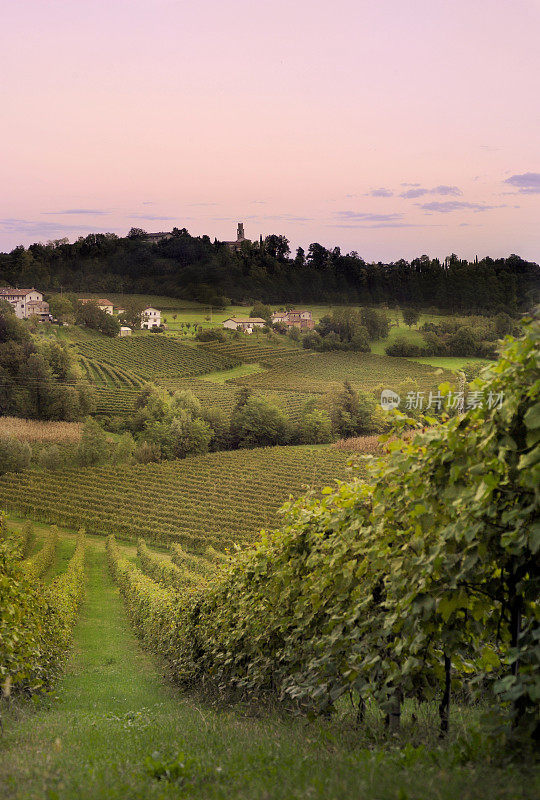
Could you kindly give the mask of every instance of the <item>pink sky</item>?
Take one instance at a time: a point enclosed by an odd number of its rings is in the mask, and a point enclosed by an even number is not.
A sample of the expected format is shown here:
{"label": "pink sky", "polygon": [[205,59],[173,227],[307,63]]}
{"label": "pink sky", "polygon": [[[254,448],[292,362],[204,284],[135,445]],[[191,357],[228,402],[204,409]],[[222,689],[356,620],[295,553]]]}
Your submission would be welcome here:
{"label": "pink sky", "polygon": [[422,253],[443,256],[453,251],[463,257],[516,254],[540,260],[540,47],[540,2],[533,0],[234,0],[24,0],[18,3],[3,0],[0,51],[1,76],[0,249],[105,230],[123,235],[134,225],[153,231],[185,226],[192,233],[233,239],[237,221],[243,220],[249,239],[274,232],[286,234],[294,247],[315,241],[356,251],[368,260],[411,258]]}

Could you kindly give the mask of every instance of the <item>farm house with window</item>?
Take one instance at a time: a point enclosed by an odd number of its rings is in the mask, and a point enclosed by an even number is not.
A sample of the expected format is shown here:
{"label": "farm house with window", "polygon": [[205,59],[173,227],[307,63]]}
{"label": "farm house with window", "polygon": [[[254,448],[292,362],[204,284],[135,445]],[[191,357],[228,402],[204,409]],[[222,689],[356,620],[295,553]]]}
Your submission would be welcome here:
{"label": "farm house with window", "polygon": [[149,329],[161,326],[161,311],[152,307],[147,307],[142,311],[141,318],[141,328],[145,329]]}

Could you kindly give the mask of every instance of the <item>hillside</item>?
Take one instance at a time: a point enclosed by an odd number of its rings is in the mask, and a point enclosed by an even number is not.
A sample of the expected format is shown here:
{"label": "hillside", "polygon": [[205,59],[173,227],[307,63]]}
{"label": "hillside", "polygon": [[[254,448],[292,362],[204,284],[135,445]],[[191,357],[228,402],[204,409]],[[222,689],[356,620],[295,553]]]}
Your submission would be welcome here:
{"label": "hillside", "polygon": [[219,548],[251,542],[260,528],[276,526],[278,520],[276,512],[290,494],[300,494],[307,487],[319,488],[347,475],[350,455],[331,448],[277,447],[252,450],[229,451],[158,464],[65,469],[55,472],[32,469],[17,474],[9,473],[0,477],[0,506],[33,518],[74,527],[84,526],[88,532],[107,535],[113,532],[130,540],[141,536],[158,543],[177,541],[197,547],[212,545]]}
{"label": "hillside", "polygon": [[[129,338],[113,339],[72,327],[67,340],[82,370],[83,377],[95,387],[98,413],[121,414],[133,411],[136,394],[145,381],[150,381],[170,390],[189,389],[208,407],[217,408],[229,415],[235,405],[238,389],[247,387],[267,397],[295,418],[307,401],[313,399],[320,408],[328,408],[328,394],[335,384],[350,381],[357,389],[370,394],[381,387],[396,389],[406,383],[410,388],[428,392],[444,380],[452,380],[452,373],[412,360],[375,354],[334,352],[318,353],[303,349],[286,338],[276,341],[263,336],[204,343],[186,342],[179,336],[167,336],[143,333]],[[236,373],[234,367],[247,364],[247,374]]]}
{"label": "hillside", "polygon": [[124,292],[127,286],[133,293],[177,296],[219,306],[228,298],[236,302],[257,298],[267,302],[326,302],[372,304],[413,304],[423,307],[433,306],[450,311],[515,311],[530,307],[538,296],[540,267],[515,255],[496,259],[488,257],[469,262],[451,254],[444,262],[425,256],[408,261],[401,259],[391,263],[368,263],[356,253],[342,253],[339,247],[327,248],[316,242],[298,251],[293,259],[287,238],[277,235],[268,236],[263,244],[246,242],[237,251],[207,236],[194,237],[184,228],[175,230],[172,237],[153,245],[142,234],[123,238],[109,233],[93,233],[71,244],[62,240],[46,244],[38,243],[0,255],[0,281],[12,285],[34,284],[43,290],[91,291],[106,294]]}

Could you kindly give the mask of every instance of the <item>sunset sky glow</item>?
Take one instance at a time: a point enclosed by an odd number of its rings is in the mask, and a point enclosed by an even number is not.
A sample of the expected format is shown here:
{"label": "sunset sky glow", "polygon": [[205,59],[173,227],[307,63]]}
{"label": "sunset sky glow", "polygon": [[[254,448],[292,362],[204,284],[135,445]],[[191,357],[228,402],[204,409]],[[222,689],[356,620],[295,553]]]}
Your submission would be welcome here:
{"label": "sunset sky glow", "polygon": [[464,257],[517,255],[540,261],[540,2],[536,0],[254,0],[91,0],[0,0],[2,14],[0,58],[2,78],[0,141],[0,250],[11,250],[15,245],[109,230],[124,236],[132,225],[154,231],[186,226],[191,234],[234,239],[237,221],[243,220],[248,239],[272,233],[285,233],[294,247],[314,242],[356,251],[367,260],[409,259],[424,253],[441,257],[453,251]]}

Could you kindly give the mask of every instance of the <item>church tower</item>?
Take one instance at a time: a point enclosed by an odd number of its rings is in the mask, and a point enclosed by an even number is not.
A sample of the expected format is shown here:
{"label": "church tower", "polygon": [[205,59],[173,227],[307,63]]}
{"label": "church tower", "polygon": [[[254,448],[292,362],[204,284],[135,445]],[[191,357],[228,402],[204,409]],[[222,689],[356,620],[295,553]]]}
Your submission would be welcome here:
{"label": "church tower", "polygon": [[239,222],[237,228],[237,241],[240,242],[244,241],[245,239],[244,231],[244,227],[243,223]]}

